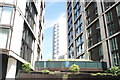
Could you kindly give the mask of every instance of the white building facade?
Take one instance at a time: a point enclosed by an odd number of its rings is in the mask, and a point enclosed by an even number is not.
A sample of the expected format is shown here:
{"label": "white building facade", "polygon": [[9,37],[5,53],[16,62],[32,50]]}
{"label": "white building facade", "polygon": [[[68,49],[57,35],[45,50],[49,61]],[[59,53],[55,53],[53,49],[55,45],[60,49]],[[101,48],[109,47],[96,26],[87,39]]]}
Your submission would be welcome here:
{"label": "white building facade", "polygon": [[67,36],[66,23],[65,25],[66,21],[64,18],[63,21],[59,20],[58,23],[59,24],[55,24],[53,30],[53,58],[54,60],[63,59],[67,59]]}
{"label": "white building facade", "polygon": [[35,61],[40,60],[41,60],[42,56],[41,50],[42,46],[43,36],[43,30],[44,16],[44,12],[45,4],[44,0],[7,0],[0,0],[0,66],[0,73],[2,73],[2,75],[0,75],[0,78],[15,78],[17,74],[17,72],[21,69],[21,65],[24,63],[28,62],[31,64],[32,68],[33,70]]}

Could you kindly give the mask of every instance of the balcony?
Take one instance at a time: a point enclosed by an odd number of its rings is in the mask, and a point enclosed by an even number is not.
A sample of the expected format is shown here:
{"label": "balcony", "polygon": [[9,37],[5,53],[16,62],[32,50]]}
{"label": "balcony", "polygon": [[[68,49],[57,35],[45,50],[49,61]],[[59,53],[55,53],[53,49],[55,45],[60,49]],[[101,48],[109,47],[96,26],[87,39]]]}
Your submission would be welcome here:
{"label": "balcony", "polygon": [[74,64],[78,65],[80,67],[80,71],[94,72],[99,71],[104,71],[102,70],[106,69],[106,63],[104,62],[97,62],[83,61],[37,61],[35,64],[36,70],[49,69],[53,71],[55,70],[58,71],[56,70],[63,71],[69,71],[69,67]]}

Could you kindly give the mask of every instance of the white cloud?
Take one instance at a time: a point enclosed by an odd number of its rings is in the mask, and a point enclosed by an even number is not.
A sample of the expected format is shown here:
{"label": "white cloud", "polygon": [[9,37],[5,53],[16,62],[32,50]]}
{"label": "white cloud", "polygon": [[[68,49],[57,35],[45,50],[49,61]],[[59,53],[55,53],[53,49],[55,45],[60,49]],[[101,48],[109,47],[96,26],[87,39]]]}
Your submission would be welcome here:
{"label": "white cloud", "polygon": [[[44,30],[45,30],[49,28],[54,27],[54,25],[58,23],[59,24],[60,22],[60,25],[63,21],[67,21],[66,20],[66,13],[64,12],[62,13],[61,13],[59,17],[57,19],[53,20],[49,19],[50,20],[45,20],[45,24],[44,27],[45,25]],[[64,22],[63,26],[65,23],[66,22]]]}

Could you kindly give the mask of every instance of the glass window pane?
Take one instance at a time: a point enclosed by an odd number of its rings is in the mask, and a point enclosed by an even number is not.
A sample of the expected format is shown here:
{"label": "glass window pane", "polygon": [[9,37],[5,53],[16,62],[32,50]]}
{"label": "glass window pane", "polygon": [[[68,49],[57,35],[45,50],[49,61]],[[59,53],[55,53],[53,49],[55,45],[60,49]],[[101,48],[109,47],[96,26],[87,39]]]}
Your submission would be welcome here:
{"label": "glass window pane", "polygon": [[120,28],[120,19],[118,19],[119,25]]}
{"label": "glass window pane", "polygon": [[106,14],[107,22],[108,23],[112,21],[113,21],[113,15],[111,11]]}
{"label": "glass window pane", "polygon": [[2,7],[0,7],[0,21],[1,19],[2,11]]}
{"label": "glass window pane", "polygon": [[[11,16],[12,12],[12,8],[10,7],[3,7],[3,11],[1,20],[1,24],[10,24]],[[7,16],[6,17],[6,15],[7,15]]]}
{"label": "glass window pane", "polygon": [[13,1],[15,0],[5,0],[5,3],[13,4]]}
{"label": "glass window pane", "polygon": [[120,16],[120,4],[116,7],[117,11],[117,15]]}
{"label": "glass window pane", "polygon": [[8,31],[10,30],[6,29],[0,29],[0,48],[6,48],[6,44],[8,36]]}

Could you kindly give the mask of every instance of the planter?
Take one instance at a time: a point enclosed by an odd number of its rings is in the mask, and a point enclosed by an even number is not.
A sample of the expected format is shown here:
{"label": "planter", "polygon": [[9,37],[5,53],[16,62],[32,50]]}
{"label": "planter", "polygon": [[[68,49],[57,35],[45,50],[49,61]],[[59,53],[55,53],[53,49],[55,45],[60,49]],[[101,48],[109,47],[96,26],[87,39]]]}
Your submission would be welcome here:
{"label": "planter", "polygon": [[34,74],[42,74],[42,72],[38,71],[32,71],[29,73]]}
{"label": "planter", "polygon": [[119,80],[120,78],[120,76],[116,76],[106,75],[98,75],[94,76],[88,73],[75,73],[71,72],[67,73],[62,72],[64,73],[61,72],[56,74],[57,73],[53,74],[50,74],[47,72],[48,73],[44,72],[45,73],[41,72],[33,71],[34,72],[26,73],[20,73],[20,77],[18,77],[22,79],[20,80],[26,80],[26,78],[30,79],[31,78],[34,80],[34,79],[45,80],[97,80],[95,79],[102,80],[107,80],[105,79],[111,80],[109,79],[115,80]]}
{"label": "planter", "polygon": [[49,72],[42,72],[42,74],[49,74]]}

